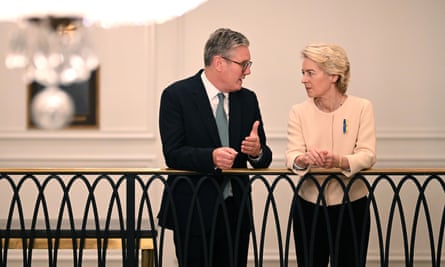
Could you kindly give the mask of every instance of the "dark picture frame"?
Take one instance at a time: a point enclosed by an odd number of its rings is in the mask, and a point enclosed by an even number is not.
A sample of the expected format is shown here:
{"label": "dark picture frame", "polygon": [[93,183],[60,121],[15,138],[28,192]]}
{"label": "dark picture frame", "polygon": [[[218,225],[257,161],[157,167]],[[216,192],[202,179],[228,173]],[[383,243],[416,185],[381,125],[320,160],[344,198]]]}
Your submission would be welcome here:
{"label": "dark picture frame", "polygon": [[[64,128],[71,129],[84,129],[99,128],[99,76],[100,72],[98,68],[91,72],[89,80],[83,82],[75,83],[68,85],[64,85],[60,87],[63,90],[70,96],[74,103],[75,111],[73,121],[67,126]],[[33,99],[40,91],[44,90],[44,86],[34,81],[28,85],[27,122],[29,129],[38,129],[37,125],[32,121],[31,112],[31,104]]]}

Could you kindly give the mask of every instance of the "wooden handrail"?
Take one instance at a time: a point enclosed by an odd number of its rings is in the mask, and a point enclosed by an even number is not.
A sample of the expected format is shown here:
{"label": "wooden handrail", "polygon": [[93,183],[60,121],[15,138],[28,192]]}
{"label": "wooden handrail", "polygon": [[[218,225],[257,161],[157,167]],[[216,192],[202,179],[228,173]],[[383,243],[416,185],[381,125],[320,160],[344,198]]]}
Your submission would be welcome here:
{"label": "wooden handrail", "polygon": [[[54,173],[63,174],[117,174],[130,173],[139,174],[160,175],[158,174],[166,175],[175,174],[179,175],[184,174],[193,174],[198,172],[165,168],[0,168],[0,173],[11,174],[27,174],[25,173],[40,174]],[[445,168],[374,168],[361,171],[359,174],[366,175],[382,175],[386,174],[399,175],[413,174],[418,175],[445,174]],[[291,170],[284,168],[267,168],[261,169],[244,168],[240,169],[233,169],[221,171],[224,173],[231,174],[269,175],[291,175],[295,174]],[[337,174],[341,172],[341,170],[337,168],[330,169],[314,168],[309,172],[312,174]]]}

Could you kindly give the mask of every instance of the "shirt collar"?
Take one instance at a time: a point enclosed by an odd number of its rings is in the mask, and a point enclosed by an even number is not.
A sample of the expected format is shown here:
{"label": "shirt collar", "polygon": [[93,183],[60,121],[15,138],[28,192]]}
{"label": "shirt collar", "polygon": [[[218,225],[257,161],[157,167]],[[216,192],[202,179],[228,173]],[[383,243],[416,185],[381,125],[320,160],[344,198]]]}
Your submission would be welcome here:
{"label": "shirt collar", "polygon": [[[204,86],[210,101],[219,93],[221,93],[221,91],[216,88],[207,78],[205,74],[205,72],[204,70],[201,74],[201,78],[203,82]],[[223,93],[227,98],[228,94],[229,93]]]}

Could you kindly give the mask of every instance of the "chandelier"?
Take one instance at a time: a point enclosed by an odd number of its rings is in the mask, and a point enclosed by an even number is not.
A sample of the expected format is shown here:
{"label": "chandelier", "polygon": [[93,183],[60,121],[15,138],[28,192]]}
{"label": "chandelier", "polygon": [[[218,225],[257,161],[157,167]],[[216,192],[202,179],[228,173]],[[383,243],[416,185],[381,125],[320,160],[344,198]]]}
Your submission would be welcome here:
{"label": "chandelier", "polygon": [[34,81],[44,86],[44,89],[35,96],[31,104],[31,118],[38,127],[45,129],[60,129],[71,123],[74,113],[74,105],[72,100],[66,92],[60,89],[61,86],[80,82],[88,80],[92,71],[98,67],[99,62],[90,44],[88,36],[88,27],[97,26],[106,28],[127,25],[148,25],[156,23],[161,23],[181,15],[205,2],[207,0],[144,0],[109,1],[97,0],[90,1],[82,0],[72,1],[58,0],[17,0],[6,5],[0,9],[0,20],[17,23],[17,29],[10,38],[9,47],[5,60],[6,67],[12,69],[17,68],[24,69],[25,82],[29,83]]}

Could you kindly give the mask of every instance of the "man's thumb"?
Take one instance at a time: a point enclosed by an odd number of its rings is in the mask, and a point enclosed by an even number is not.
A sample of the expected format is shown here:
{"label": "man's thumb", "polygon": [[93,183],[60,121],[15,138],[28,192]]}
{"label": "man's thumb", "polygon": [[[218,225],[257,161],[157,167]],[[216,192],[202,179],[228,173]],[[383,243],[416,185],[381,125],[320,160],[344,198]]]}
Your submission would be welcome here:
{"label": "man's thumb", "polygon": [[251,133],[250,131],[250,136],[258,136],[258,128],[260,123],[259,121],[255,121],[253,125],[252,126]]}

